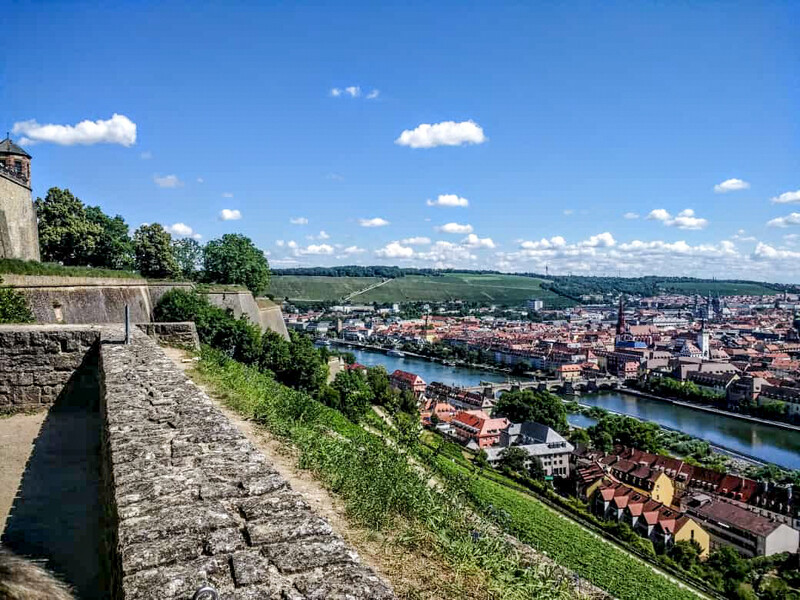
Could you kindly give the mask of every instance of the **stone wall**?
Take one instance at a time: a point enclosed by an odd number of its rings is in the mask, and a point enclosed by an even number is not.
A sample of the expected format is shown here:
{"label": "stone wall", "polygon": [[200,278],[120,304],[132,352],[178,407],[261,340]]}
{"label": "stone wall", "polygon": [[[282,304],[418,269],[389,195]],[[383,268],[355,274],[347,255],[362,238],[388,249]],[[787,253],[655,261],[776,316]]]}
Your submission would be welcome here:
{"label": "stone wall", "polygon": [[56,328],[34,325],[29,326],[3,325],[0,329],[0,413],[11,413],[45,408],[52,404],[65,388],[73,374],[82,364],[91,348],[97,346],[100,334],[99,328],[88,326],[68,326]]}
{"label": "stone wall", "polygon": [[106,480],[109,492],[108,510],[115,523],[111,544],[114,550],[113,597],[127,600],[188,599],[203,585],[213,586],[223,598],[240,600],[260,598],[376,600],[394,598],[392,591],[372,570],[361,564],[357,555],[281,478],[266,459],[186,376],[164,354],[152,340],[135,330],[131,346],[103,342],[100,347],[101,409],[105,419],[104,445]]}
{"label": "stone wall", "polygon": [[135,325],[147,335],[161,343],[196,350],[200,350],[200,342],[194,322],[160,323],[140,323]]}
{"label": "stone wall", "polygon": [[37,220],[30,189],[10,176],[0,172],[0,258],[16,258],[26,260],[40,260]]}

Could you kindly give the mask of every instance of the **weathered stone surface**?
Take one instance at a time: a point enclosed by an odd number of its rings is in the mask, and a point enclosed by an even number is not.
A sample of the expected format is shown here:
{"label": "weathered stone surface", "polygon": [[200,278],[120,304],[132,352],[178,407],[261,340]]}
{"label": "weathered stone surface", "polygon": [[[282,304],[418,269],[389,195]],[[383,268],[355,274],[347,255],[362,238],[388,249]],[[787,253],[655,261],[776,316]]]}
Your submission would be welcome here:
{"label": "weathered stone surface", "polygon": [[386,600],[394,598],[392,590],[371,570],[362,566],[345,565],[332,567],[327,569],[318,569],[298,576],[294,582],[297,589],[309,600],[348,600],[354,598],[369,598],[375,600]]}
{"label": "weathered stone surface", "polygon": [[326,536],[332,533],[330,525],[324,520],[307,511],[286,511],[273,514],[268,520],[257,522],[249,522],[246,527],[250,543],[254,545],[259,545],[280,542],[287,542],[292,540],[316,536]]}
{"label": "weathered stone surface", "polygon": [[282,573],[297,573],[321,567],[326,567],[344,563],[352,566],[358,563],[358,556],[356,552],[346,546],[341,539],[331,536],[318,539],[304,539],[265,546],[263,550],[270,559]]}

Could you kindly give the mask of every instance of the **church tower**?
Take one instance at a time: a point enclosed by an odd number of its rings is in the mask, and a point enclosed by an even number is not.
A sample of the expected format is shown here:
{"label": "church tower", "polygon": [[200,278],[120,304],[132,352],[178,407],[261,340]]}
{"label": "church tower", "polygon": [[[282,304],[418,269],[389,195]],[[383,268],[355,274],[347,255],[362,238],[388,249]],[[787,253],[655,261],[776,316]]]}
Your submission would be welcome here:
{"label": "church tower", "polygon": [[701,323],[701,329],[697,337],[697,345],[701,352],[704,360],[710,360],[710,351],[709,334],[705,327],[705,319]]}
{"label": "church tower", "polygon": [[32,199],[31,176],[31,156],[8,137],[0,142],[0,258],[13,258],[27,260],[40,260],[37,219]]}

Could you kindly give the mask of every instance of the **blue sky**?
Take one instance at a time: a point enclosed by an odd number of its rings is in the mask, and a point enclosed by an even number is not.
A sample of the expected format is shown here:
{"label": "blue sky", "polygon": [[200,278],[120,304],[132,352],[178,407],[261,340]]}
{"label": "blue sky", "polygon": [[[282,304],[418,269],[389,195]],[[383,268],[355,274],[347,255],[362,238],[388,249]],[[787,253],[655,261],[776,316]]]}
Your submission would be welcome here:
{"label": "blue sky", "polygon": [[[117,3],[114,8],[80,3],[14,2],[4,14],[4,47],[16,49],[0,60],[0,123],[33,154],[34,195],[43,196],[50,186],[68,187],[84,201],[123,215],[131,226],[158,221],[179,233],[212,239],[226,232],[244,232],[268,253],[273,266],[386,263],[413,266],[445,266],[564,273],[681,274],[800,282],[800,52],[798,3],[278,3]],[[435,206],[440,196],[465,206]]]}

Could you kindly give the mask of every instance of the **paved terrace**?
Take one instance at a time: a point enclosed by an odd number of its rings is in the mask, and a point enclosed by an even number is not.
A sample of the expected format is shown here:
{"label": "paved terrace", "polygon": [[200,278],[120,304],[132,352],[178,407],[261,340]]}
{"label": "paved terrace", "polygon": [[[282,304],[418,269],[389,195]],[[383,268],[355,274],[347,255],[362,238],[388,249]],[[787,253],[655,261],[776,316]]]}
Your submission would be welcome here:
{"label": "paved terrace", "polygon": [[[81,518],[100,530],[89,540],[84,526],[58,528],[58,514],[69,514],[69,495],[47,493],[45,482],[59,469],[57,448],[41,449],[46,432],[58,426],[56,416],[64,403],[77,404],[68,384],[55,398],[31,455],[4,532],[3,542],[18,552],[47,561],[48,566],[79,589],[80,596],[139,600],[190,599],[201,586],[213,586],[221,599],[387,599],[395,597],[385,582],[360,562],[356,553],[283,481],[264,456],[166,356],[156,343],[138,330],[133,332],[132,345],[121,344],[122,330],[116,327],[69,328],[28,326],[14,328],[0,327],[0,358],[44,365],[45,359],[31,359],[47,350],[54,359],[76,346],[63,340],[91,341],[95,359],[82,362],[96,373],[96,401],[84,398],[85,410],[98,416],[85,422],[101,428],[96,446],[98,470],[94,485],[81,486],[100,495]],[[81,444],[78,451],[91,453],[92,444]],[[31,530],[37,531],[37,544],[29,544]],[[91,386],[82,385],[83,396],[91,395]],[[89,568],[92,578],[80,574]],[[83,551],[94,543],[95,551]]]}

